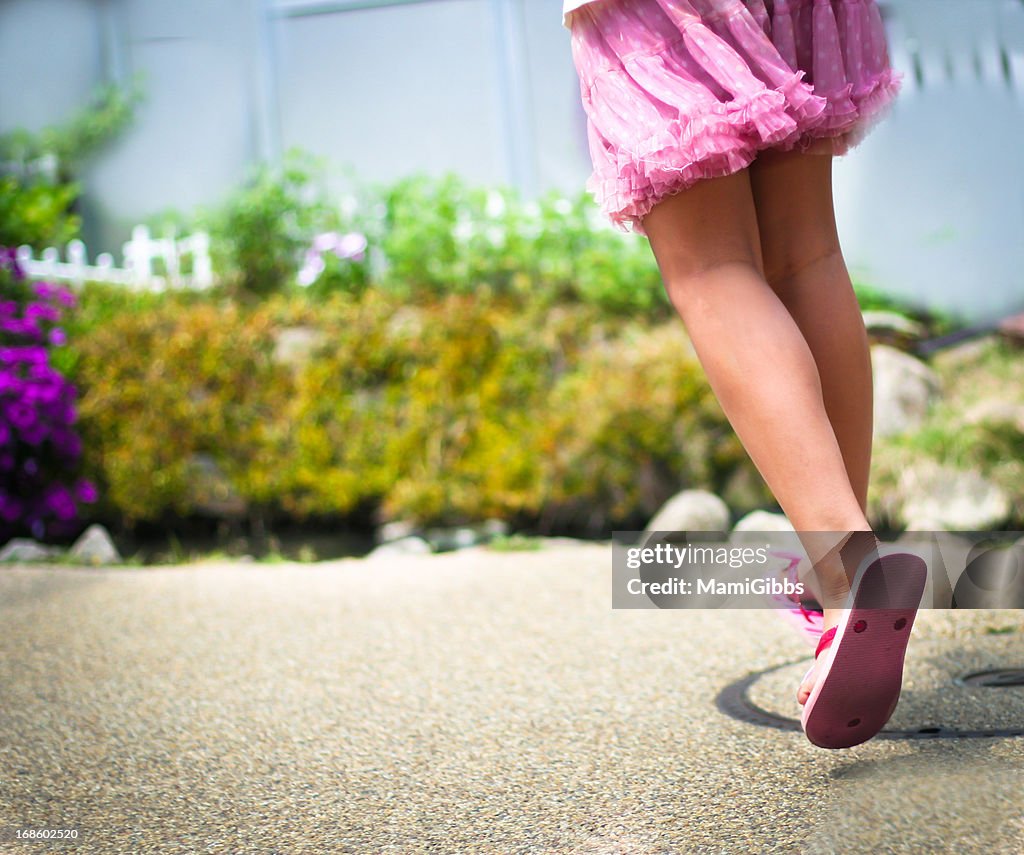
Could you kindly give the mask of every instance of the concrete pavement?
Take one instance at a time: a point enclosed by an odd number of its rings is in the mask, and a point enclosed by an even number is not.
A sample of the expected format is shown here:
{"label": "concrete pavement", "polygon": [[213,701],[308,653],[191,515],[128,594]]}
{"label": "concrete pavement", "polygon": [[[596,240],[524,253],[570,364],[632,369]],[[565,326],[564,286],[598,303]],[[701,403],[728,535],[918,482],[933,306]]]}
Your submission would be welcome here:
{"label": "concrete pavement", "polygon": [[[751,700],[781,716],[797,716],[795,689],[811,652],[781,621],[762,611],[612,611],[611,547],[591,544],[522,552],[466,551],[374,561],[351,559],[313,564],[201,564],[170,568],[114,569],[0,567],[0,826],[77,826],[75,844],[0,843],[0,852],[165,853],[577,853],[802,852],[1019,852],[1024,838],[1024,738],[876,740],[840,753],[816,749],[799,733],[740,722],[715,708],[716,694],[745,675],[781,665],[750,688]],[[920,721],[1024,725],[1023,688],[964,689],[950,678],[971,665],[1024,667],[1024,624],[1017,612],[928,612],[919,615],[909,653],[907,687],[893,723],[912,728]]]}

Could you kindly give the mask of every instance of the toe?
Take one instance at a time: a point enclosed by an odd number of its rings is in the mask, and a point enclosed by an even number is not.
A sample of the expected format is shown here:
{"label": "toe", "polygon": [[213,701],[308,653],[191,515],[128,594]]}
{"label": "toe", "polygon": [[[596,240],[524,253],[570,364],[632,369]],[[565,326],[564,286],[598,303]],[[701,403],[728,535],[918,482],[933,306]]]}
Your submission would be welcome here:
{"label": "toe", "polygon": [[816,666],[805,676],[798,689],[797,696],[798,702],[802,705],[806,703],[814,687],[816,674]]}

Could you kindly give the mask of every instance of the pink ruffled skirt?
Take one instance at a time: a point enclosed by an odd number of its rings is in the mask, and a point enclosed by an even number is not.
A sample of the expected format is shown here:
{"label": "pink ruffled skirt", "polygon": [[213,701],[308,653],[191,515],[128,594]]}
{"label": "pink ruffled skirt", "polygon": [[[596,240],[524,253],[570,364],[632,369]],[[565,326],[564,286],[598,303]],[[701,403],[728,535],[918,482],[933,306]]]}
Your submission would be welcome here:
{"label": "pink ruffled skirt", "polygon": [[896,99],[903,78],[890,67],[884,24],[875,0],[598,0],[569,14],[573,59],[579,77],[593,170],[586,187],[615,226],[644,234],[641,221],[657,202],[704,179],[732,174],[748,166],[761,150],[826,150],[840,157],[860,143]]}

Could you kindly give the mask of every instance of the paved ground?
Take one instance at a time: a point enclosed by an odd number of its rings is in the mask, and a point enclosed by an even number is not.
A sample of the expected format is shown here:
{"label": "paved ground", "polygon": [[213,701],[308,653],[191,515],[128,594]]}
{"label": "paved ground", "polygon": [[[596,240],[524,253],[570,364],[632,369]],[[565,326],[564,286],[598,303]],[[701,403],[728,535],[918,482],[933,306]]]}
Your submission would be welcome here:
{"label": "paved ground", "polygon": [[[611,611],[611,548],[589,545],[534,552],[495,553],[480,549],[382,562],[350,560],[308,565],[205,565],[158,569],[2,568],[0,587],[0,825],[74,825],[80,841],[61,850],[94,853],[435,853],[948,852],[1019,853],[1024,836],[1024,739],[878,740],[841,753],[816,750],[801,734],[747,724],[718,712],[713,701],[721,688],[753,671],[806,658],[809,650],[780,620],[759,611]],[[955,688],[947,677],[968,664],[1024,666],[1024,629],[1019,612],[927,612],[917,620],[902,708],[903,725],[979,718],[1022,726],[1021,689]],[[751,690],[758,703],[783,715],[796,714],[795,682],[804,664],[776,670]],[[6,843],[2,852],[46,852],[45,846]]]}

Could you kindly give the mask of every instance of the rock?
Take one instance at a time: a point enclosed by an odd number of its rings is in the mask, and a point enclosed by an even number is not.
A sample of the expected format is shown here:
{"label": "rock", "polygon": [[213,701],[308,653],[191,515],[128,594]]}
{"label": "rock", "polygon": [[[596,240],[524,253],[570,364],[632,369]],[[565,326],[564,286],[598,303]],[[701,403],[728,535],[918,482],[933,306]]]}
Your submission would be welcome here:
{"label": "rock", "polygon": [[937,375],[923,362],[888,345],[876,345],[871,348],[872,369],[874,378],[874,438],[898,434],[913,430],[922,424],[932,403],[939,395],[941,386]]}
{"label": "rock", "polygon": [[455,527],[437,527],[426,530],[423,535],[435,551],[448,551],[470,547],[487,542],[498,536],[506,535],[509,527],[504,521],[496,519],[488,519],[482,523],[471,525]]}
{"label": "rock", "polygon": [[96,566],[121,563],[123,560],[105,527],[98,524],[92,524],[82,533],[69,550],[69,557],[75,560]]}
{"label": "rock", "polygon": [[733,529],[733,533],[758,532],[793,532],[794,528],[785,515],[761,510],[756,510],[746,515],[737,522]]}
{"label": "rock", "polygon": [[962,573],[966,565],[966,559],[971,550],[971,542],[963,537],[937,529],[930,529],[926,531],[904,531],[892,544],[905,547],[922,556],[929,565],[929,573],[922,602],[925,608],[947,609],[951,607],[953,595],[953,586]]}
{"label": "rock", "polygon": [[888,344],[905,349],[909,348],[924,336],[925,330],[922,324],[896,312],[876,310],[869,310],[862,313],[866,329],[872,342]]}
{"label": "rock", "polygon": [[989,335],[979,338],[969,339],[945,349],[940,350],[930,357],[930,363],[935,366],[937,370],[944,372],[951,372],[975,365],[980,360],[984,358],[992,349],[996,340],[994,336]]}
{"label": "rock", "polygon": [[284,327],[276,332],[273,360],[281,364],[288,364],[294,366],[300,366],[306,363],[314,349],[324,341],[324,333],[312,327],[305,326]]}
{"label": "rock", "polygon": [[965,566],[954,586],[951,601],[952,608],[989,609],[1024,609],[1024,575],[1020,571],[1024,557],[1024,550],[1020,542],[1008,543],[1004,541],[977,544],[971,549]]}
{"label": "rock", "polygon": [[763,510],[754,510],[738,520],[728,538],[731,545],[758,547],[767,543],[771,549],[802,552],[802,547],[791,523],[784,514],[770,512]]}
{"label": "rock", "polygon": [[503,520],[495,518],[489,518],[482,523],[481,530],[491,538],[507,536],[509,532],[509,524]]}
{"label": "rock", "polygon": [[707,491],[691,489],[680,492],[667,501],[649,522],[645,530],[649,532],[660,531],[711,531],[724,532],[729,530],[730,515],[729,508],[721,498]]}
{"label": "rock", "polygon": [[962,416],[962,422],[966,425],[986,424],[995,425],[1009,425],[1024,434],[1024,404],[1016,403],[999,399],[983,399],[970,406]]}
{"label": "rock", "polygon": [[368,559],[382,559],[419,554],[428,554],[433,552],[431,545],[423,538],[415,536],[409,536],[378,546],[364,557]]}
{"label": "rock", "polygon": [[186,492],[189,501],[195,510],[216,518],[232,518],[243,516],[247,511],[247,502],[237,492],[212,455],[205,453],[194,453],[185,462],[189,480]]}
{"label": "rock", "polygon": [[414,535],[418,528],[417,524],[413,521],[405,520],[395,520],[383,524],[376,529],[375,534],[375,539],[378,544],[388,543]]}
{"label": "rock", "polygon": [[1007,520],[1011,511],[1011,502],[1003,490],[976,472],[959,470],[930,461],[924,461],[911,465],[901,473],[896,489],[897,493],[895,504],[898,521],[910,531],[945,530],[988,530],[996,528]]}
{"label": "rock", "polygon": [[6,543],[0,551],[0,562],[20,562],[47,561],[62,556],[64,552],[61,548],[43,545],[30,538],[13,538]]}

